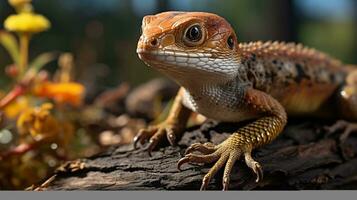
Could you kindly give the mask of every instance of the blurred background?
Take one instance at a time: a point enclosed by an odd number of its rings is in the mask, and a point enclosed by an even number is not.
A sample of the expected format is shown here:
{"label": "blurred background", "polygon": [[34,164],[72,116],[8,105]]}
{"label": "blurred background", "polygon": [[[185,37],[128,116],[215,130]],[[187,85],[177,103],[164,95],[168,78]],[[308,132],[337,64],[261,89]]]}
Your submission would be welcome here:
{"label": "blurred background", "polygon": [[[36,11],[48,17],[52,24],[52,28],[36,37],[32,40],[30,55],[36,55],[40,52],[52,50],[64,51],[73,53],[76,61],[76,79],[83,83],[88,87],[93,87],[92,92],[115,86],[124,81],[135,85],[148,80],[158,74],[144,65],[138,58],[135,52],[137,41],[140,35],[141,20],[143,16],[169,10],[205,11],[216,13],[226,18],[235,29],[241,42],[261,40],[278,40],[299,42],[326,52],[347,63],[357,63],[357,1],[353,0],[274,0],[270,1],[252,0],[128,0],[67,0],[63,1],[53,0],[34,0],[33,4]],[[0,18],[2,22],[10,14],[15,12],[8,4],[7,1],[0,1]],[[5,66],[10,63],[10,59],[0,46],[0,66]],[[8,80],[2,75],[0,79],[0,84],[4,84]],[[51,65],[47,66],[51,70]]]}
{"label": "blurred background", "polygon": [[[347,63],[357,63],[357,0],[273,0],[269,1],[255,0],[50,0],[33,0],[32,4],[36,12],[46,16],[51,23],[51,28],[31,39],[29,55],[30,60],[44,52],[71,52],[47,64],[37,77],[46,77],[50,74],[54,74],[51,84],[64,87],[67,83],[56,82],[56,73],[72,76],[70,88],[51,94],[55,97],[73,89],[72,84],[86,89],[85,102],[79,106],[69,106],[50,98],[43,99],[31,90],[15,100],[4,111],[0,108],[0,189],[33,189],[51,176],[55,169],[66,168],[65,161],[91,156],[113,145],[131,144],[133,138],[140,128],[146,127],[150,121],[163,119],[164,115],[159,115],[163,109],[167,115],[167,107],[178,88],[175,84],[164,79],[153,79],[162,76],[142,63],[136,55],[136,44],[140,35],[141,21],[145,15],[172,10],[213,12],[227,19],[235,29],[240,42],[276,40],[299,42],[327,53]],[[50,119],[54,120],[57,128],[48,133],[44,131],[33,135],[20,133],[21,116],[26,119],[26,112],[36,113],[38,109],[43,110]],[[13,61],[4,47],[0,44],[0,98],[6,95],[17,82],[3,71],[11,68]],[[16,11],[4,0],[0,0],[0,30],[4,29],[3,24],[4,20]],[[40,142],[36,136],[48,136],[52,138]],[[68,67],[73,66],[74,73],[64,70]],[[54,108],[50,107],[44,103],[52,103]],[[39,82],[39,86],[44,86],[46,82]],[[9,112],[17,114],[10,117]],[[77,92],[76,96],[81,96],[81,92]],[[72,131],[65,130],[68,126]],[[196,121],[202,120],[197,117]]]}

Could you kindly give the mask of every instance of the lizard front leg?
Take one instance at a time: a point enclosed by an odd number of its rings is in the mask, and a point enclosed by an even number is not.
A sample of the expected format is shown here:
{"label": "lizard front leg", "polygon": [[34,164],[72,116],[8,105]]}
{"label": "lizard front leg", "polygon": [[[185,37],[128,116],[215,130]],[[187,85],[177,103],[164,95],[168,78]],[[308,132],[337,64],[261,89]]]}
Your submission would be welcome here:
{"label": "lizard front leg", "polygon": [[[251,153],[253,149],[268,143],[278,136],[277,135],[282,132],[287,120],[286,112],[279,102],[269,95],[258,90],[252,89],[247,89],[245,96],[246,108],[254,112],[258,113],[262,116],[246,126],[239,129],[223,142],[215,146],[212,144],[194,144],[187,149],[186,153],[189,153],[178,161],[178,167],[180,170],[182,164],[190,162],[193,163],[209,163],[216,162],[214,165],[204,177],[202,183],[201,190],[205,189],[211,179],[217,172],[221,168],[225,165],[223,180],[223,190],[227,190],[229,185],[230,175],[234,162],[244,155],[246,164],[256,173],[257,177],[256,181],[259,181],[263,176],[261,165],[252,158]],[[202,153],[204,154],[194,154],[194,150]]]}
{"label": "lizard front leg", "polygon": [[134,140],[134,148],[137,148],[138,143],[144,144],[149,138],[149,144],[147,148],[149,155],[151,155],[151,151],[157,146],[159,142],[163,140],[166,134],[168,140],[171,145],[174,145],[179,137],[181,136],[183,131],[185,128],[190,115],[191,111],[182,104],[182,101],[184,89],[181,87],[176,96],[171,109],[168,116],[166,120],[156,125],[152,125],[145,129],[141,129],[138,133]]}

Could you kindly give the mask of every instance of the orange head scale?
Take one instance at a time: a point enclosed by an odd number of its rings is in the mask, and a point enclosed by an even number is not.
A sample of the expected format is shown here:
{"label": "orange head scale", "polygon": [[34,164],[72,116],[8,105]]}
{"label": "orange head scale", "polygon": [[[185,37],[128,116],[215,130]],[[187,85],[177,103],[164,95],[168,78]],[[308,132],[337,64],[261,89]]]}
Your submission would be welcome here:
{"label": "orange head scale", "polygon": [[213,82],[218,82],[231,79],[237,74],[240,63],[239,48],[236,35],[231,26],[225,19],[215,14],[200,12],[165,12],[154,15],[144,16],[142,23],[142,33],[137,46],[137,52],[140,58],[148,65],[164,73],[183,85],[193,81],[197,83],[197,77],[205,75],[201,77],[208,77]]}

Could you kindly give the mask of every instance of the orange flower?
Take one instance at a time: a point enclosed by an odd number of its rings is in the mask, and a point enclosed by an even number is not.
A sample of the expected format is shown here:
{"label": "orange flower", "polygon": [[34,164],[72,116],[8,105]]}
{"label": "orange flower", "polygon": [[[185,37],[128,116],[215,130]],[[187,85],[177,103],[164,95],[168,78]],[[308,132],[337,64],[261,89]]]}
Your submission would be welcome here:
{"label": "orange flower", "polygon": [[80,106],[82,103],[82,98],[85,91],[85,90],[84,86],[78,83],[74,82],[59,83],[49,82],[44,82],[35,87],[34,92],[37,96],[44,97],[52,99],[56,102],[59,103],[67,103],[74,106]]}

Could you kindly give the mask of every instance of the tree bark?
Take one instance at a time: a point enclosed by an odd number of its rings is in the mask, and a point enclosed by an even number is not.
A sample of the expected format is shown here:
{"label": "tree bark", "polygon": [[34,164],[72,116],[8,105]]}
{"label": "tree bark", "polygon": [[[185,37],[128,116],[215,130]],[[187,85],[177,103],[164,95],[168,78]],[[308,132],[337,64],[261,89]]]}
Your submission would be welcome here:
{"label": "tree bark", "polygon": [[[263,166],[264,174],[263,180],[258,183],[255,182],[255,175],[241,160],[236,163],[231,175],[230,190],[288,190],[311,189],[357,189],[357,137],[351,136],[343,143],[339,142],[338,135],[327,137],[323,127],[326,122],[310,121],[290,121],[283,133],[272,143],[254,151],[253,157]],[[143,149],[133,150],[131,146],[112,147],[99,155],[66,163],[57,170],[55,177],[38,189],[45,190],[199,190],[203,176],[212,165],[201,166],[188,164],[183,166],[183,171],[177,171],[176,164],[181,157],[186,147],[193,143],[210,141],[217,144],[222,141],[241,125],[223,124],[212,122],[206,122],[201,126],[193,127],[186,131],[177,147],[165,146],[161,147],[150,156]],[[222,169],[210,182],[208,189],[213,190],[222,190]]]}

